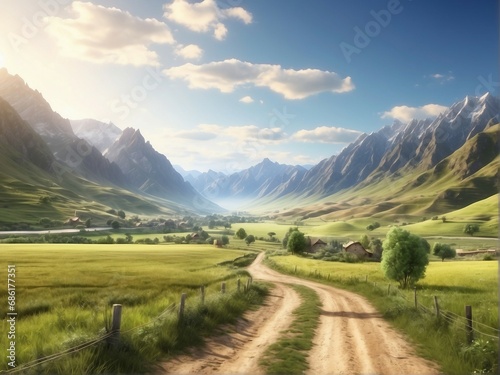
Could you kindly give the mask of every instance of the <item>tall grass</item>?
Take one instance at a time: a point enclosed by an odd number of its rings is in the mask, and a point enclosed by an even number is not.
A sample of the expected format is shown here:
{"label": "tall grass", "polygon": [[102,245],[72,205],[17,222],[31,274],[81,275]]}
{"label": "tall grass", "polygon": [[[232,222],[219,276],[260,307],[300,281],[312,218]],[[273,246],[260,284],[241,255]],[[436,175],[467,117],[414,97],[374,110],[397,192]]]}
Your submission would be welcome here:
{"label": "tall grass", "polygon": [[[72,245],[4,245],[0,254],[0,264],[16,264],[16,289],[18,320],[16,328],[16,361],[19,365],[62,351],[106,334],[111,304],[118,303],[123,305],[121,346],[113,351],[105,342],[34,368],[33,373],[87,374],[102,373],[140,373],[149,369],[150,364],[162,356],[182,348],[187,345],[200,344],[203,336],[219,324],[233,320],[252,304],[260,303],[265,290],[256,284],[248,293],[237,293],[237,279],[247,277],[248,273],[229,264],[225,267],[217,264],[244,256],[246,251],[219,249],[202,245],[162,246]],[[177,308],[165,309],[178,303],[181,293],[187,293],[185,324],[179,325],[177,321]],[[0,292],[0,314],[6,316],[7,294],[4,283]],[[200,305],[199,288],[202,284],[206,287],[205,305]],[[224,280],[227,284],[227,294],[221,295],[219,285]],[[0,369],[7,369],[7,359],[4,355],[0,360]],[[7,348],[7,335],[1,335],[0,347]],[[1,331],[6,332],[7,323],[4,318]],[[161,313],[163,318],[155,320]]]}
{"label": "tall grass", "polygon": [[[320,261],[291,256],[275,256],[266,261],[273,268],[282,272],[344,288],[366,296],[382,314],[415,343],[420,354],[439,363],[446,374],[465,374],[498,371],[498,340],[494,337],[498,335],[498,262],[472,261],[450,262],[431,262],[428,267],[425,278],[417,283],[417,299],[419,304],[425,307],[428,311],[414,308],[414,290],[399,290],[393,281],[389,292],[390,281],[385,279],[378,263],[345,263]],[[464,305],[472,305],[475,334],[475,341],[470,345],[466,341]],[[444,317],[437,319],[434,314],[433,301],[434,296],[438,297],[440,307],[444,313]],[[487,333],[483,335],[478,332]]]}

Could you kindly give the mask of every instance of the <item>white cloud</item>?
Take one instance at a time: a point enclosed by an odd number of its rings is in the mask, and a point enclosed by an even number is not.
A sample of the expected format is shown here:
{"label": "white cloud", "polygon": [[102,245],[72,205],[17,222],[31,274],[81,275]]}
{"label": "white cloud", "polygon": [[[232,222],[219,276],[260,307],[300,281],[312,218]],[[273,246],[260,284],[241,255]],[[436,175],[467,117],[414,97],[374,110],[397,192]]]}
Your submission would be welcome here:
{"label": "white cloud", "polygon": [[438,82],[438,83],[443,84],[447,82],[453,81],[455,78],[450,70],[448,73],[444,74],[438,73],[432,74],[428,77],[432,78]]}
{"label": "white cloud", "polygon": [[191,59],[195,60],[199,59],[202,55],[203,54],[203,50],[197,45],[193,44],[186,45],[188,46],[179,45],[176,47],[175,52],[177,55],[182,57],[185,59]]}
{"label": "white cloud", "polygon": [[242,97],[239,101],[240,102],[247,104],[253,103],[254,101],[252,97],[250,96],[244,96],[246,97]]}
{"label": "white cloud", "polygon": [[272,142],[286,140],[287,136],[283,129],[278,127],[270,128],[261,128],[257,126],[253,125],[248,125],[244,126],[232,126],[228,127],[224,130],[224,134],[227,136],[243,142],[249,141],[253,141]]}
{"label": "white cloud", "polygon": [[408,122],[414,119],[419,119],[432,118],[437,116],[441,113],[448,109],[448,107],[443,106],[435,104],[428,104],[420,107],[398,106],[393,107],[390,111],[387,111],[382,114],[381,118],[391,118],[399,120],[403,122]]}
{"label": "white cloud", "polygon": [[164,4],[164,17],[170,20],[180,24],[195,32],[213,32],[214,36],[219,40],[225,39],[228,31],[226,27],[222,21],[229,18],[237,19],[249,25],[252,21],[252,14],[240,7],[234,7],[225,9],[221,9],[215,0],[205,0],[195,3],[190,3],[186,0],[174,0],[171,4]]}
{"label": "white cloud", "polygon": [[344,93],[355,89],[350,77],[342,78],[335,72],[323,71],[316,69],[305,69],[301,70],[283,69],[280,65],[260,64],[254,64],[234,59],[227,60],[200,65],[188,64],[163,70],[164,74],[173,79],[182,79],[188,82],[190,88],[208,89],[215,88],[225,93],[231,92],[238,86],[250,84],[261,87],[266,87],[288,99],[303,99],[322,92]]}
{"label": "white cloud", "polygon": [[159,65],[159,59],[157,53],[149,49],[150,44],[174,44],[175,40],[166,24],[152,18],[144,19],[136,17],[125,11],[115,8],[109,8],[88,2],[75,1],[71,5],[70,9],[75,18],[62,18],[55,16],[44,18],[47,32],[56,39],[63,54],[68,56],[96,63],[108,63],[139,66],[146,65]]}
{"label": "white cloud", "polygon": [[195,141],[206,141],[211,140],[218,137],[223,131],[223,127],[213,124],[200,124],[194,129],[180,131],[169,133],[168,138],[176,138],[187,139]]}
{"label": "white cloud", "polygon": [[321,126],[311,130],[302,129],[292,135],[292,139],[302,142],[325,143],[348,143],[353,142],[357,138],[363,133],[358,131],[344,128],[334,127]]}

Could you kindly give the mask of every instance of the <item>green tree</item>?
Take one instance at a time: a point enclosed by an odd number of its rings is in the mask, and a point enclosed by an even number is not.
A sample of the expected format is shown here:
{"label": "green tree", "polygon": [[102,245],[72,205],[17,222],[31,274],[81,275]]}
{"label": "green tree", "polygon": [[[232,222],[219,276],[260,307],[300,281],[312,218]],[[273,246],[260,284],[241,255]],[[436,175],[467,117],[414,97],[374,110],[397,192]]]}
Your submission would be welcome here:
{"label": "green tree", "polygon": [[90,228],[91,226],[91,218],[88,218],[85,222],[85,226],[86,228]]}
{"label": "green tree", "polygon": [[359,241],[363,247],[363,248],[368,249],[370,244],[370,240],[368,236],[365,234],[360,237]]}
{"label": "green tree", "polygon": [[229,244],[229,237],[227,235],[223,235],[221,238],[222,245],[225,246]]}
{"label": "green tree", "polygon": [[439,257],[444,261],[444,259],[449,258],[449,259],[457,257],[456,256],[456,250],[452,248],[451,247],[451,246],[447,244],[435,243],[433,247],[433,254]]}
{"label": "green tree", "polygon": [[117,221],[115,220],[111,222],[111,227],[114,229],[119,229],[120,227],[120,223]]}
{"label": "green tree", "polygon": [[381,240],[377,238],[373,238],[370,243],[369,249],[370,248],[373,252],[373,253],[376,257],[380,259],[382,256],[383,247],[382,246],[382,242]]}
{"label": "green tree", "polygon": [[123,210],[119,210],[117,213],[117,216],[121,218],[121,219],[125,219],[126,215],[124,211]]}
{"label": "green tree", "polygon": [[288,246],[287,246],[289,238],[292,232],[299,231],[297,227],[293,228],[294,227],[290,227],[288,231],[285,235],[282,241],[283,248],[288,249]]}
{"label": "green tree", "polygon": [[133,241],[133,236],[131,234],[127,233],[125,234],[126,238],[126,243],[132,243]]}
{"label": "green tree", "polygon": [[420,237],[398,227],[394,227],[387,233],[386,238],[383,242],[383,249],[381,266],[386,277],[399,282],[402,288],[406,288],[414,285],[417,281],[425,276],[425,272],[429,261],[427,252]]}
{"label": "green tree", "polygon": [[191,234],[187,234],[185,237],[185,239],[186,243],[190,244],[189,243],[191,242],[192,238]]}
{"label": "green tree", "polygon": [[52,222],[50,218],[44,217],[39,220],[39,224],[46,228],[50,227]]}
{"label": "green tree", "polygon": [[244,228],[241,228],[236,232],[236,236],[240,239],[245,239],[247,236],[247,234]]}
{"label": "green tree", "polygon": [[245,239],[245,241],[248,247],[251,243],[255,242],[255,236],[253,235],[248,235]]}
{"label": "green tree", "polygon": [[267,233],[271,241],[273,240],[273,237],[277,234],[274,232],[269,232]]}
{"label": "green tree", "polygon": [[428,254],[430,254],[431,248],[431,247],[428,241],[425,239],[421,237],[420,238],[420,239],[422,243],[423,246]]}
{"label": "green tree", "polygon": [[306,249],[307,245],[307,241],[304,234],[297,230],[290,233],[287,244],[287,249],[293,254],[302,254]]}
{"label": "green tree", "polygon": [[473,233],[479,232],[479,225],[475,224],[466,224],[463,230],[463,232],[472,236],[475,234]]}

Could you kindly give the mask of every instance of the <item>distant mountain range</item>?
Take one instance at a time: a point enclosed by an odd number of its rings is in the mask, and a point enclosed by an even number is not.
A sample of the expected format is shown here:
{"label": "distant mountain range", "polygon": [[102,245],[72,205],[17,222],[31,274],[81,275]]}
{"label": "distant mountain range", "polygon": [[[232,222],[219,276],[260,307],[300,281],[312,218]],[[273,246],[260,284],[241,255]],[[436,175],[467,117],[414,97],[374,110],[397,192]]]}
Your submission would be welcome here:
{"label": "distant mountain range", "polygon": [[[456,188],[469,182],[465,180],[489,165],[492,172],[486,178],[488,182],[468,190],[467,194],[477,200],[488,197],[495,193],[496,168],[499,164],[497,156],[499,150],[492,131],[500,118],[500,99],[488,93],[480,97],[467,97],[453,105],[435,119],[415,120],[405,123],[397,121],[371,134],[363,134],[338,154],[322,161],[308,170],[299,166],[281,165],[266,159],[254,167],[228,176],[212,171],[188,178],[192,185],[204,195],[221,204],[231,198],[236,198],[240,204],[249,207],[265,204],[267,208],[296,207],[290,212],[297,212],[296,208],[306,204],[315,207],[313,203],[317,201],[336,200],[336,195],[359,191],[371,187],[382,186],[412,176],[416,178],[439,167],[458,152],[461,156],[452,160],[461,160],[460,170],[467,171],[459,174],[462,180],[456,182]],[[338,209],[332,202],[330,210],[323,208],[316,214],[310,212],[306,215],[320,216]],[[378,203],[388,202],[395,197],[381,194]],[[454,207],[459,208],[471,201],[455,199]],[[438,203],[429,208],[431,212],[441,213]],[[437,185],[434,193],[445,195]],[[474,146],[476,142],[481,142],[482,147]],[[410,192],[407,187],[405,194],[406,198]],[[385,189],[393,194],[391,189]]]}
{"label": "distant mountain range", "polygon": [[[39,92],[31,89],[19,76],[12,76],[4,69],[0,69],[0,136],[2,169],[0,181],[5,201],[14,200],[13,186],[37,196],[47,194],[62,202],[59,211],[67,212],[79,208],[104,212],[110,208],[127,209],[131,212],[154,215],[163,212],[183,214],[190,213],[205,214],[224,211],[219,205],[234,208],[242,206],[276,212],[285,217],[318,217],[368,215],[384,212],[389,215],[405,212],[436,214],[463,207],[497,193],[498,150],[498,133],[500,114],[500,99],[488,94],[478,97],[465,97],[435,119],[415,120],[405,123],[397,121],[371,134],[363,134],[341,151],[313,166],[296,166],[279,164],[266,158],[253,167],[229,175],[211,170],[207,172],[186,171],[179,166],[174,168],[166,156],[157,152],[138,130],[130,128],[122,130],[113,124],[90,119],[70,121],[57,114]],[[6,204],[13,210],[20,208],[14,204]]]}

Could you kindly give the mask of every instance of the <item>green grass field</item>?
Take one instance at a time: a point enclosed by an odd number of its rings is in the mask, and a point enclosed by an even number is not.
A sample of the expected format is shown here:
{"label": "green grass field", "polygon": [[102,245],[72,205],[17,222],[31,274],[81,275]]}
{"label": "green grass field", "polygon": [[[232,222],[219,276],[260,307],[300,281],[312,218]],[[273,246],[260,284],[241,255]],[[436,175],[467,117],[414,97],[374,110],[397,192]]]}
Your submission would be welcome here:
{"label": "green grass field", "polygon": [[[232,267],[216,265],[221,262],[230,261],[247,253],[249,251],[220,249],[205,245],[131,245],[127,246],[109,245],[63,245],[47,244],[21,245],[1,245],[0,262],[4,268],[2,272],[6,281],[8,264],[16,266],[16,308],[19,315],[16,330],[17,365],[56,353],[104,333],[111,304],[123,304],[122,331],[126,331],[149,322],[174,303],[178,304],[182,293],[187,293],[186,305],[192,319],[200,319],[192,311],[197,310],[200,298],[199,286],[205,285],[207,304],[220,296],[221,281],[227,282],[227,296],[236,291],[238,277],[246,281],[247,272]],[[132,349],[128,356],[133,357],[137,351],[151,350],[146,354],[141,352],[140,357],[149,362],[161,354],[157,337],[146,338],[149,331],[144,328],[129,334],[125,339]],[[97,371],[111,371],[104,364],[94,364],[89,351],[84,351],[74,364],[64,360],[64,367],[58,368],[58,361],[44,371],[64,373],[70,369],[75,373],[81,373],[87,368]],[[8,306],[6,283],[2,283],[0,294],[0,315],[6,316]],[[220,314],[213,313],[198,331],[203,332],[208,325],[213,327],[224,313],[221,308]],[[164,348],[175,348],[182,337],[164,337]],[[0,347],[9,348],[6,334],[0,337]],[[7,357],[0,358],[0,369],[7,369]],[[8,328],[6,320],[2,321],[2,331],[6,332]],[[147,342],[143,340],[155,340],[155,344]],[[228,300],[224,304],[236,304]],[[217,301],[214,308],[223,302]],[[110,360],[103,356],[102,361]],[[135,371],[141,370],[139,364]]]}

